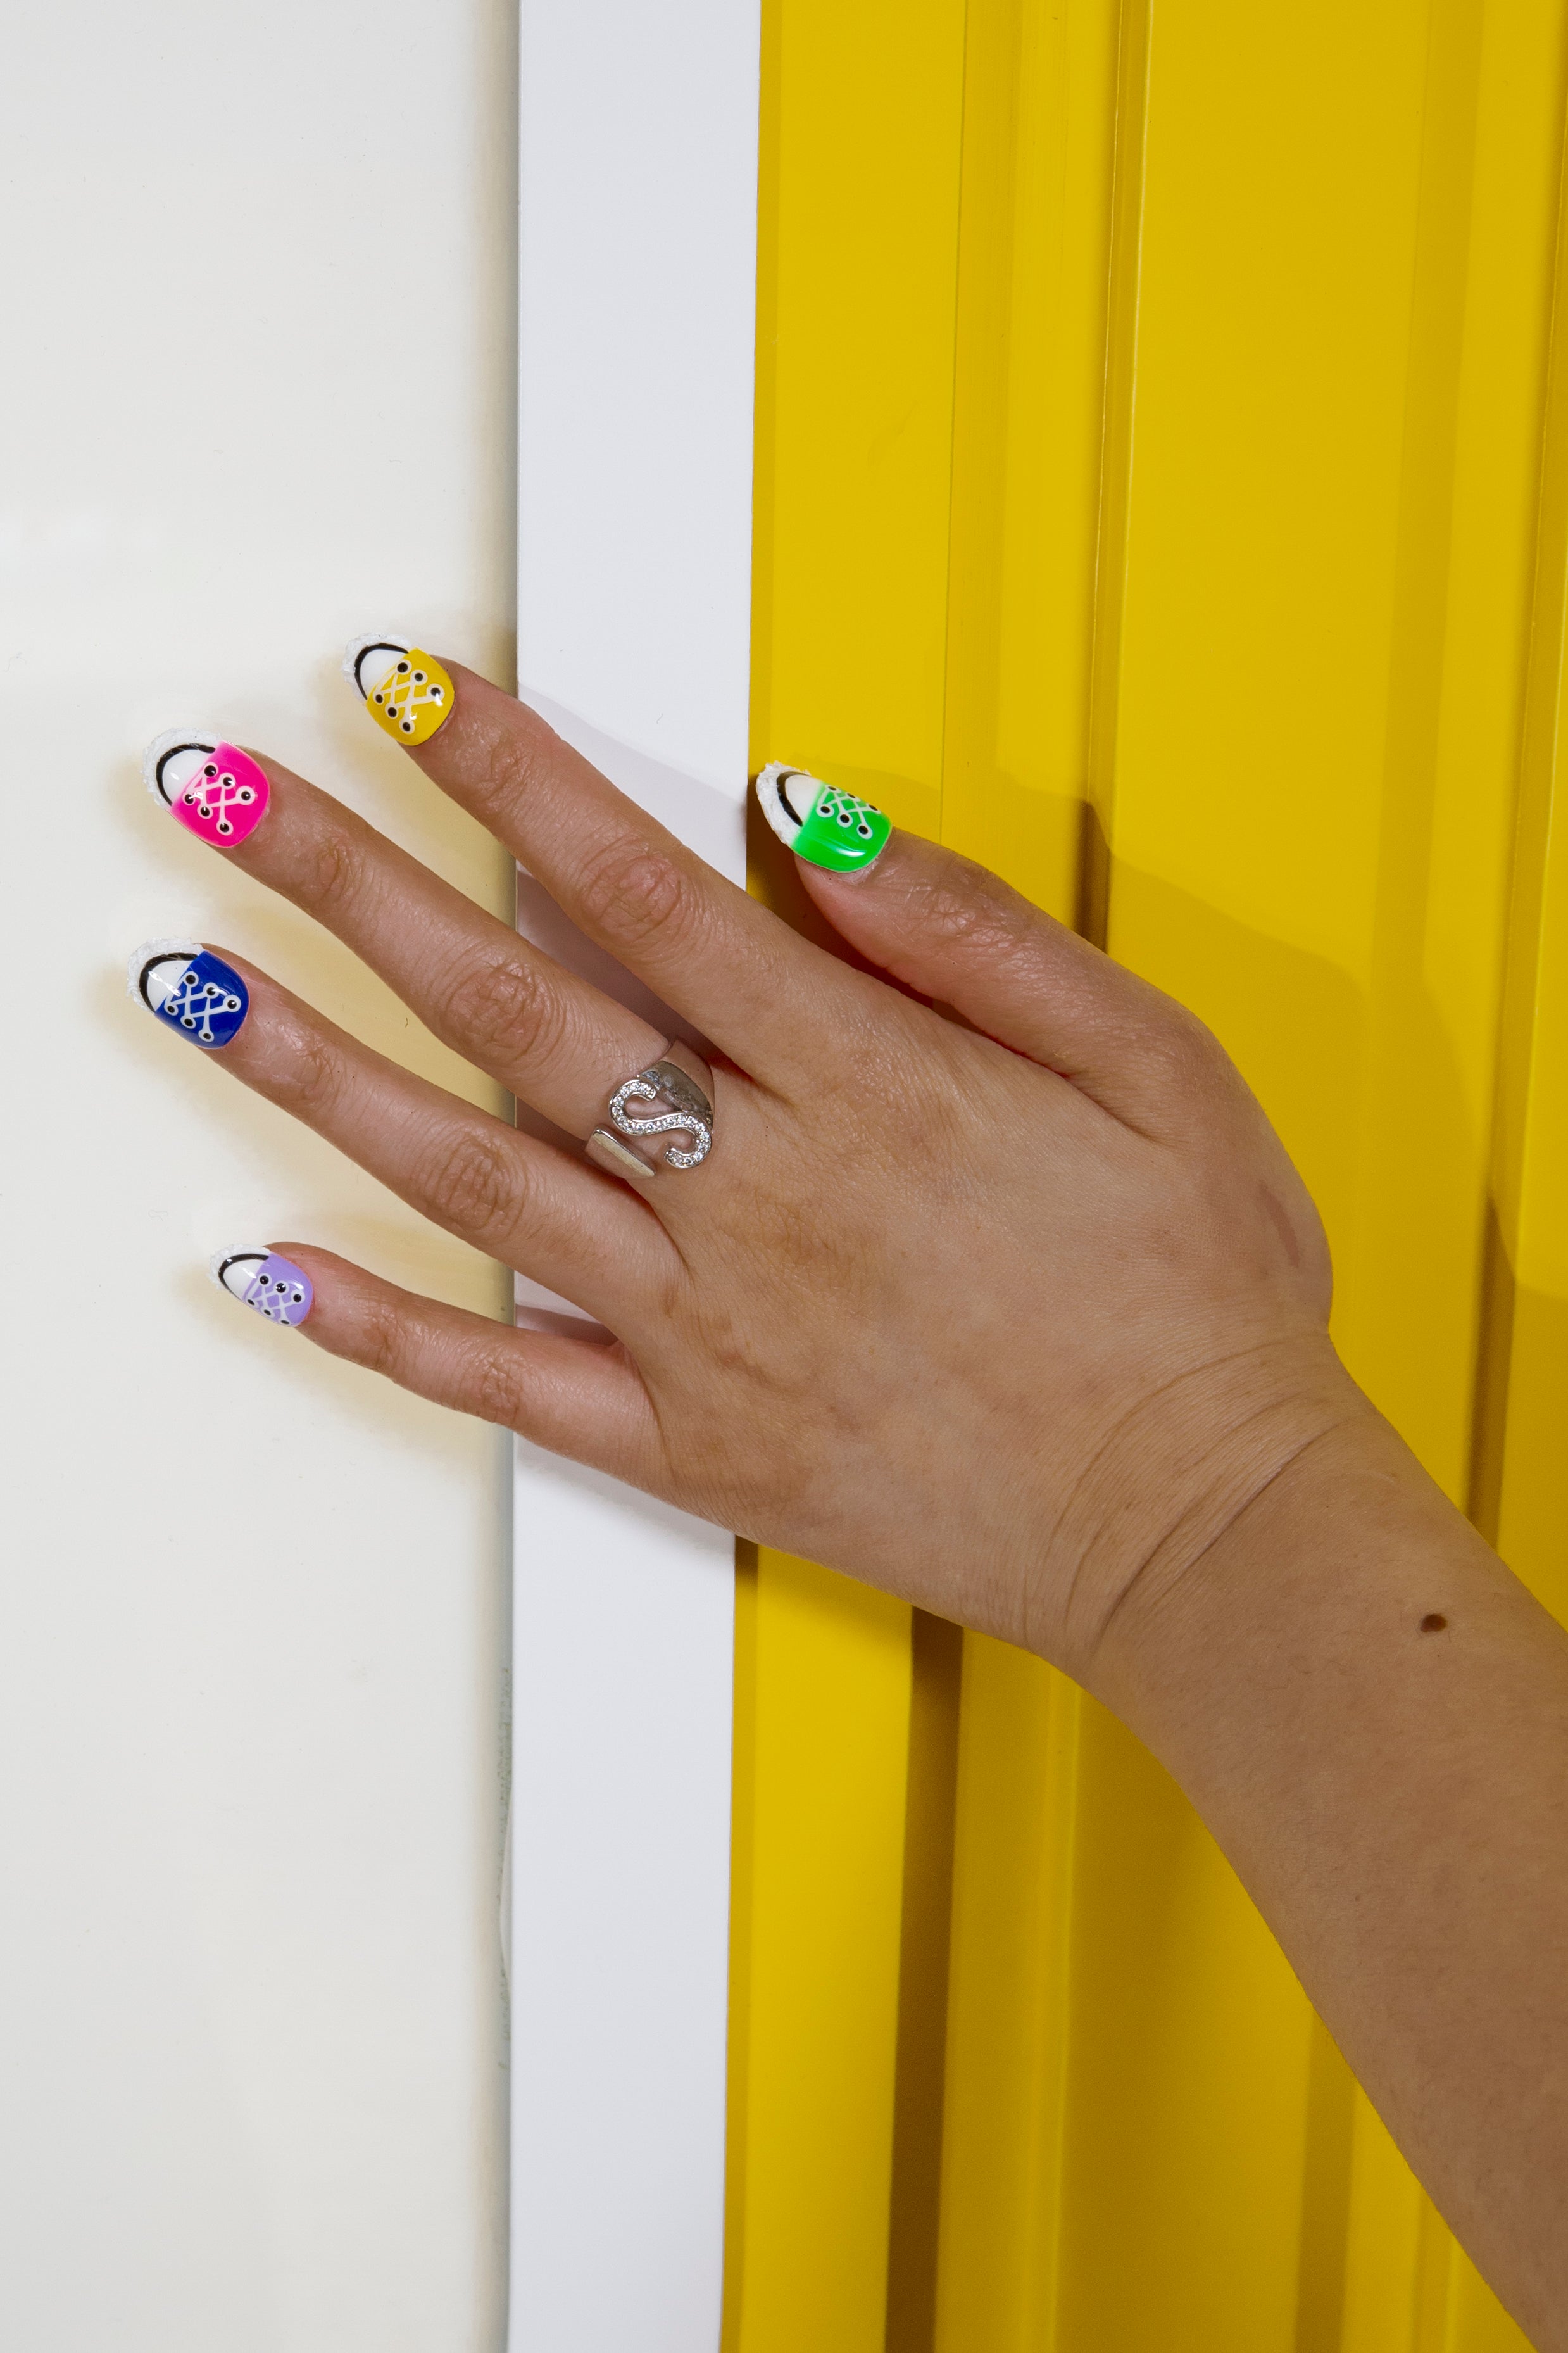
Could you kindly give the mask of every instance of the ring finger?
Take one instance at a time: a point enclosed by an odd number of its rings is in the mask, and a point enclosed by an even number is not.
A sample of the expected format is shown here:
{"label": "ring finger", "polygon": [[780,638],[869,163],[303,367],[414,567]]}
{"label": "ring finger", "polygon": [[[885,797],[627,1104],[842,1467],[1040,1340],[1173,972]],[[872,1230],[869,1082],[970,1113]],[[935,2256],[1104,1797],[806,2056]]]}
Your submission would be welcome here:
{"label": "ring finger", "polygon": [[679,1263],[662,1227],[634,1193],[548,1144],[525,1134],[379,1056],[243,961],[187,944],[151,944],[132,960],[132,993],[167,1026],[214,1050],[229,1072],[324,1136],[414,1207],[456,1235],[578,1304],[629,1343],[655,1314]]}

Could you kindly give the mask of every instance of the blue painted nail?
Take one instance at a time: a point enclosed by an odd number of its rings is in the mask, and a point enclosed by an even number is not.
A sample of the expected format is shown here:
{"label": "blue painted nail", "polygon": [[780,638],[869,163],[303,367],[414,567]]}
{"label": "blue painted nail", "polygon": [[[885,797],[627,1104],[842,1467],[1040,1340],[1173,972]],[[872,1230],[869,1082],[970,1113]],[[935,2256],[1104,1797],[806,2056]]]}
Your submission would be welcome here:
{"label": "blue painted nail", "polygon": [[248,992],[238,974],[196,942],[153,941],[137,950],[129,963],[130,993],[142,1001],[155,1017],[204,1049],[216,1050],[232,1042],[248,1012]]}
{"label": "blue painted nail", "polygon": [[212,1279],[237,1299],[276,1324],[296,1326],[305,1322],[313,1303],[313,1286],[302,1269],[279,1254],[260,1250],[216,1252],[211,1263]]}

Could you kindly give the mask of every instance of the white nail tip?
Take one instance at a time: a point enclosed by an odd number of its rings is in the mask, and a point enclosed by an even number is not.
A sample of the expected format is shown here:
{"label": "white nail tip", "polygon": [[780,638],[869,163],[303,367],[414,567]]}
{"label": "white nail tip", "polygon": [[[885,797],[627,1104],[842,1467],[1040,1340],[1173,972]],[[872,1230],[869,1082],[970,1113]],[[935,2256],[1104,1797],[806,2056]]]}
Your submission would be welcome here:
{"label": "white nail tip", "polygon": [[162,807],[171,807],[181,787],[198,771],[211,749],[223,739],[221,732],[198,723],[165,731],[150,743],[142,754],[142,776],[147,790]]}
{"label": "white nail tip", "polygon": [[310,1314],[314,1299],[313,1286],[306,1271],[273,1250],[252,1249],[215,1254],[209,1268],[213,1280],[240,1303],[275,1324],[296,1329]]}
{"label": "white nail tip", "polygon": [[133,952],[127,965],[127,995],[135,1002],[147,1002],[155,1011],[174,991],[186,965],[204,951],[200,943],[186,940],[161,939],[148,941]]}
{"label": "white nail tip", "polygon": [[782,763],[770,764],[758,776],[756,787],[759,805],[771,829],[786,848],[792,848],[816,803],[823,785],[806,772]]}
{"label": "white nail tip", "polygon": [[[375,687],[391,672],[397,659],[411,650],[411,641],[385,632],[368,632],[351,640],[344,652],[342,672],[367,702]],[[378,658],[384,654],[384,662]]]}
{"label": "white nail tip", "polygon": [[209,1271],[212,1281],[242,1303],[258,1270],[269,1254],[267,1250],[258,1249],[244,1250],[219,1250],[214,1253],[209,1263]]}

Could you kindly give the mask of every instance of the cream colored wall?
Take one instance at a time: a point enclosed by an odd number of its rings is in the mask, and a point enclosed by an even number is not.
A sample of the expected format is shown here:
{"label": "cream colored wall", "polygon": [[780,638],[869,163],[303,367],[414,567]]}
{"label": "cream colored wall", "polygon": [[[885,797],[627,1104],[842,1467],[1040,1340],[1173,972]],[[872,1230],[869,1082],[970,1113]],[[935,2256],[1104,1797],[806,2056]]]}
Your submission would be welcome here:
{"label": "cream colored wall", "polygon": [[146,936],[189,934],[242,949],[379,1048],[470,1092],[476,1085],[345,953],[161,816],[139,782],[140,746],[167,723],[206,715],[312,774],[486,903],[510,907],[510,881],[493,849],[367,727],[335,671],[351,631],[399,622],[503,677],[510,667],[514,33],[507,2],[285,0],[267,10],[60,0],[7,23],[0,529],[5,604],[5,920],[14,1011],[5,1029],[5,1538],[0,1573],[0,2341],[54,2353],[494,2353],[503,2317],[506,2047],[498,1955],[508,1463],[493,1433],[444,1417],[236,1311],[205,1280],[212,1248],[275,1235],[315,1238],[414,1285],[499,1312],[494,1275],[125,1001],[124,958]]}

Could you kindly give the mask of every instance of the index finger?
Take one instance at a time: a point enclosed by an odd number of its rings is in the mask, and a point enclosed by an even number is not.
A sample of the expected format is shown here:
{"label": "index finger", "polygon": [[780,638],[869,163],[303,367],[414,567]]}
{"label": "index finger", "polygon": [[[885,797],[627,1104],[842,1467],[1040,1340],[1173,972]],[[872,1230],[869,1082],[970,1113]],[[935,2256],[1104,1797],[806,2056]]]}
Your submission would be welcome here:
{"label": "index finger", "polygon": [[614,785],[531,709],[458,664],[442,665],[454,691],[446,714],[405,747],[433,780],[485,825],[580,927],[755,1077],[786,1083],[805,1066],[801,1000],[808,986],[817,1001],[841,968],[706,863]]}

